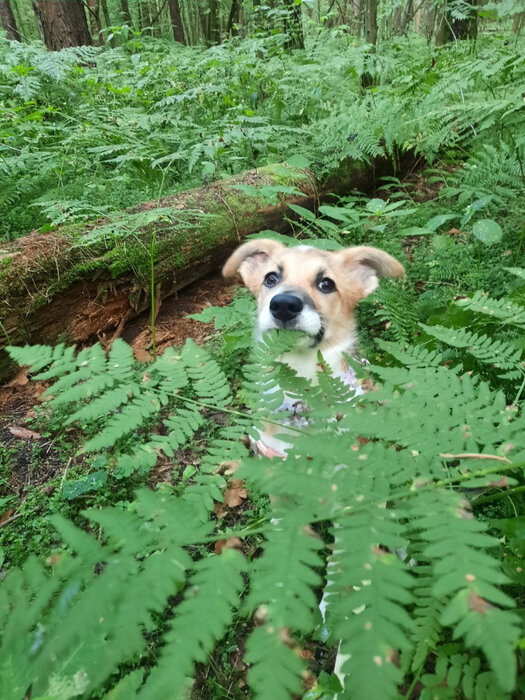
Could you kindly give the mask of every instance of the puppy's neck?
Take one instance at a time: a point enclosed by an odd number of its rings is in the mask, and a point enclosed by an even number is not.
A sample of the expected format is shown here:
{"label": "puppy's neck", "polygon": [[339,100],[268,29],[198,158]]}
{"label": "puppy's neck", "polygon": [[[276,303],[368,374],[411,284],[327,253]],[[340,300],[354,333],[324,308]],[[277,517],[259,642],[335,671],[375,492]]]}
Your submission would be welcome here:
{"label": "puppy's neck", "polygon": [[355,353],[356,339],[355,335],[352,331],[344,340],[336,344],[323,347],[323,344],[310,348],[297,348],[290,352],[282,355],[279,360],[294,369],[298,376],[311,380],[315,385],[320,367],[318,357],[319,350],[320,351],[326,364],[330,367],[333,376],[342,377],[348,369],[348,365],[345,358],[345,354],[351,356]]}

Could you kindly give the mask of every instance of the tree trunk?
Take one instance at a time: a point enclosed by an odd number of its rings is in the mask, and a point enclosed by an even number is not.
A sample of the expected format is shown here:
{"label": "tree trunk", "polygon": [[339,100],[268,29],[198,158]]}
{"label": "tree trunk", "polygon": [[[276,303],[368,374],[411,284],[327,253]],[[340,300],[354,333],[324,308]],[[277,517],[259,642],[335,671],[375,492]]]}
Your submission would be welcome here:
{"label": "tree trunk", "polygon": [[228,19],[226,31],[227,35],[237,35],[238,33],[240,9],[241,5],[241,0],[232,0],[232,2]]}
{"label": "tree trunk", "polygon": [[98,0],[87,0],[88,15],[91,31],[91,35],[93,38],[93,42],[97,45],[101,44],[103,40],[102,33],[101,35],[102,27],[100,17],[100,12]]}
{"label": "tree trunk", "polygon": [[100,4],[102,9],[102,15],[103,13],[105,27],[108,28],[112,26],[112,24],[109,13],[108,7],[107,0],[100,0]]}
{"label": "tree trunk", "polygon": [[125,24],[131,28],[134,27],[133,26],[128,0],[120,0],[121,13]]}
{"label": "tree trunk", "polygon": [[218,0],[209,0],[208,26],[207,27],[207,36],[209,43],[214,44],[220,44],[220,30],[219,25],[218,4]]}
{"label": "tree trunk", "polygon": [[21,37],[17,27],[16,21],[10,4],[10,0],[0,0],[0,21],[7,35],[7,38],[11,40],[21,41]]}
{"label": "tree trunk", "polygon": [[[220,265],[246,235],[265,229],[286,232],[291,227],[284,217],[294,217],[287,205],[291,202],[313,210],[324,193],[346,193],[353,189],[372,192],[377,178],[393,172],[391,160],[378,160],[375,165],[349,161],[321,183],[311,172],[290,169],[287,176],[284,166],[269,166],[202,187],[173,195],[158,202],[148,202],[122,214],[121,223],[101,220],[85,226],[83,230],[64,227],[54,232],[44,233],[34,232],[25,237],[4,245],[0,257],[0,346],[30,342],[54,343],[59,338],[78,343],[113,327],[149,307],[151,282],[151,240],[155,233],[154,266],[155,285],[159,299],[167,297]],[[235,185],[262,186],[294,186],[298,194],[281,195],[278,204],[262,196],[245,194]],[[5,363],[0,356],[0,376],[5,370]]]}
{"label": "tree trunk", "polygon": [[180,9],[179,0],[168,0],[168,4],[174,41],[185,44],[185,38],[182,18]]}
{"label": "tree trunk", "polygon": [[72,46],[91,45],[92,41],[89,31],[84,6],[80,0],[33,0],[33,7],[41,27],[46,45],[49,50],[58,50]]}
{"label": "tree trunk", "polygon": [[413,17],[414,8],[413,5],[414,5],[413,0],[408,0],[402,20],[400,30],[400,34],[406,34],[410,23]]}
{"label": "tree trunk", "polygon": [[364,19],[365,25],[364,29],[365,41],[372,46],[372,50],[375,54],[375,51],[377,40],[378,27],[377,22],[377,0],[366,0],[365,15]]}
{"label": "tree trunk", "polygon": [[152,29],[151,30],[153,36],[153,24],[151,10],[151,6],[148,0],[141,2],[144,12],[144,18],[145,22],[140,29],[143,29],[147,27]]}
{"label": "tree trunk", "polygon": [[476,40],[478,32],[478,18],[473,0],[466,0],[466,4],[471,6],[469,16],[463,19],[454,18],[449,7],[445,8],[441,23],[436,36],[436,45],[442,45],[448,42],[460,40],[471,39]]}
{"label": "tree trunk", "polygon": [[522,12],[514,14],[513,19],[513,25],[512,30],[518,37],[525,22],[525,12]]}
{"label": "tree trunk", "polygon": [[[377,0],[365,0],[366,3],[364,17],[364,29],[365,41],[370,44],[369,55],[374,55],[376,51],[377,35],[378,31],[377,18]],[[374,79],[372,74],[368,71],[364,71],[361,77],[361,84],[364,89],[374,84]],[[372,58],[369,60],[372,61],[376,59]]]}

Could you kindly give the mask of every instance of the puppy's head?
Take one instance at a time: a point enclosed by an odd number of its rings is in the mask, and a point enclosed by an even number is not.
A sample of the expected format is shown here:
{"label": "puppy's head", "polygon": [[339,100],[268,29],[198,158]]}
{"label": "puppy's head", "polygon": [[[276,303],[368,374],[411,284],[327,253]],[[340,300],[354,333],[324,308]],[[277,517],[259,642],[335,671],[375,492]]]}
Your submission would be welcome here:
{"label": "puppy's head", "polygon": [[223,275],[230,278],[239,273],[247,287],[256,297],[258,305],[258,329],[260,333],[273,328],[284,328],[304,331],[311,339],[311,346],[327,347],[341,343],[353,332],[354,320],[354,310],[358,302],[377,288],[379,276],[399,277],[404,274],[404,267],[389,254],[376,248],[361,246],[335,251],[323,251],[307,246],[287,247],[281,243],[270,239],[259,239],[242,244],[229,258],[223,269]]}

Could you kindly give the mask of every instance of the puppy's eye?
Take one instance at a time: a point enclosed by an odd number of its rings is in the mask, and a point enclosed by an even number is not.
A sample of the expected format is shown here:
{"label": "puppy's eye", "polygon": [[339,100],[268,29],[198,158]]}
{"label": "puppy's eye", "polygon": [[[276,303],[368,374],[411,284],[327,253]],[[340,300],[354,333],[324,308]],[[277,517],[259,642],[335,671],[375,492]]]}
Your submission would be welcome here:
{"label": "puppy's eye", "polygon": [[279,283],[280,279],[279,273],[275,272],[270,272],[265,275],[264,282],[265,286],[270,288],[275,286]]}
{"label": "puppy's eye", "polygon": [[322,292],[327,294],[336,290],[336,286],[333,280],[325,276],[318,284],[318,289]]}

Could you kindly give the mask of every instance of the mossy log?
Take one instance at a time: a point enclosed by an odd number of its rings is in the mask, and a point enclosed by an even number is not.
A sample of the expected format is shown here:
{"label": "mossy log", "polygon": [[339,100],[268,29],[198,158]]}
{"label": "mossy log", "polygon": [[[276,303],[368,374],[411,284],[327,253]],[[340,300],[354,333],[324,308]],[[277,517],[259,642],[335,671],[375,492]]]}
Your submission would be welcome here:
{"label": "mossy log", "polygon": [[[289,225],[285,219],[293,214],[287,205],[294,203],[313,210],[326,193],[347,193],[352,190],[373,191],[376,178],[393,170],[389,161],[372,164],[349,162],[321,183],[310,171],[302,171],[282,165],[269,166],[138,206],[111,220],[103,219],[90,224],[65,226],[48,233],[35,232],[1,247],[0,256],[0,346],[30,342],[54,343],[58,341],[81,342],[116,327],[151,305],[151,281],[153,276],[157,301],[172,294],[220,265],[236,245],[247,235],[265,229],[287,232]],[[277,186],[283,191],[270,204],[268,194]],[[249,186],[250,193],[237,187]],[[0,377],[3,364],[0,357]]]}

